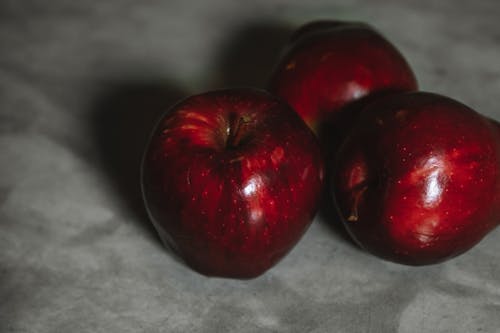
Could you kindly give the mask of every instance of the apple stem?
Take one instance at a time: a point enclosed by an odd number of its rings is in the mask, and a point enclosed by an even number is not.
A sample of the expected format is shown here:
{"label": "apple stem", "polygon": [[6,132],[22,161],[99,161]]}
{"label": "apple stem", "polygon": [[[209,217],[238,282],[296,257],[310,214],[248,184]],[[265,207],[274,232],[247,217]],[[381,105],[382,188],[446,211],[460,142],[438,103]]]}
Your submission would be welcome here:
{"label": "apple stem", "polygon": [[241,142],[245,137],[247,133],[247,129],[250,121],[243,116],[237,117],[232,116],[230,120],[228,131],[228,135],[226,143],[226,148],[234,148],[239,146]]}
{"label": "apple stem", "polygon": [[355,222],[357,221],[359,217],[358,210],[359,200],[360,202],[361,197],[366,190],[368,186],[364,183],[361,184],[355,189],[352,190],[354,191],[353,196],[354,198],[349,217],[348,216],[347,221],[351,222]]}

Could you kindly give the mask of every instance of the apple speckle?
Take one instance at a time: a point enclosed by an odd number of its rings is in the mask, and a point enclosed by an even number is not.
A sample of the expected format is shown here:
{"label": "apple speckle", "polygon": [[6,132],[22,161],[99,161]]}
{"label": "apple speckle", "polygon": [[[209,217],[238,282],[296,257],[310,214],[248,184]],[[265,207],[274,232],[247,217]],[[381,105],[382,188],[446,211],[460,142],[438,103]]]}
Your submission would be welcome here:
{"label": "apple speckle", "polygon": [[284,156],[284,151],[282,147],[278,146],[272,151],[271,158],[272,163],[276,166],[277,165],[281,162]]}

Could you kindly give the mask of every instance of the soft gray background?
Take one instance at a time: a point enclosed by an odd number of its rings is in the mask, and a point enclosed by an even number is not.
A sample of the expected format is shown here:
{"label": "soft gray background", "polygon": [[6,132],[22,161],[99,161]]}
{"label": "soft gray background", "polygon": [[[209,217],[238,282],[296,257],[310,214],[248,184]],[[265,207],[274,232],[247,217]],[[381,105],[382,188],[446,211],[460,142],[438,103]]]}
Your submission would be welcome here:
{"label": "soft gray background", "polygon": [[258,85],[264,82],[271,63],[291,28],[309,20],[321,18],[351,19],[370,22],[399,47],[414,68],[422,88],[449,95],[496,119],[500,119],[500,1],[299,1],[247,1],[211,0],[123,1],[1,0],[0,9],[0,332],[363,332],[500,332],[500,230],[496,230],[469,252],[445,264],[416,268],[384,262],[356,249],[327,219],[318,217],[300,243],[280,264],[258,279],[245,281],[205,278],[187,268],[163,248],[145,216],[138,193],[136,167],[145,135],[156,115],[175,100],[187,94],[230,85]]}

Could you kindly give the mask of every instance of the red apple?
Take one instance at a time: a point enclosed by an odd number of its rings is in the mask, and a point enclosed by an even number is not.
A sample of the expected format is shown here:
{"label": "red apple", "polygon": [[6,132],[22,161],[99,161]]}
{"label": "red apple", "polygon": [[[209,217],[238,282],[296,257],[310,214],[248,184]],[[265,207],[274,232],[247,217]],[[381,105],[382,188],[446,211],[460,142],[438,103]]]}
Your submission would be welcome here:
{"label": "red apple", "polygon": [[297,114],[285,103],[265,92],[251,89],[230,89],[210,92],[190,97],[177,104],[160,121],[146,150],[142,168],[142,185],[145,202],[151,218],[162,239],[174,249],[191,267],[205,275],[238,278],[250,278],[258,276],[278,262],[299,240],[310,224],[316,212],[323,181],[323,166],[318,142],[314,135]]}
{"label": "red apple", "polygon": [[461,103],[439,95],[421,92],[396,95],[375,101],[362,111],[362,115],[338,153],[333,185],[334,196],[347,230],[360,245],[368,251],[383,258],[403,264],[420,265],[437,263],[467,251],[498,225],[500,214],[500,140],[497,127],[489,120]]}
{"label": "red apple", "polygon": [[[322,136],[322,131],[332,131],[330,123],[339,123],[333,130],[342,130],[346,126],[345,121],[339,121],[340,111],[353,102],[389,92],[417,90],[417,83],[411,68],[397,49],[381,35],[368,25],[360,23],[333,21],[318,21],[307,24],[298,29],[292,37],[288,48],[276,68],[270,82],[270,90],[287,101],[304,120],[315,133]],[[349,113],[356,111],[357,107],[341,116],[347,118],[355,116]]]}

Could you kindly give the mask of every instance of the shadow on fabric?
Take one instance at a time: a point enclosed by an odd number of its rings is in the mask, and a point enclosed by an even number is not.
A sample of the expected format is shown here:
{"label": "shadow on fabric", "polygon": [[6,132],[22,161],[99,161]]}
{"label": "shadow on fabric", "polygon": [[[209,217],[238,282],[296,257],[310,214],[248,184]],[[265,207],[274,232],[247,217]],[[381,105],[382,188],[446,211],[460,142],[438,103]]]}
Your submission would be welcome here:
{"label": "shadow on fabric", "polygon": [[170,106],[186,95],[169,82],[158,79],[149,81],[139,81],[127,80],[105,83],[101,92],[95,100],[93,107],[92,127],[95,132],[94,137],[98,153],[104,172],[108,177],[117,194],[122,200],[127,209],[134,215],[135,219],[146,232],[159,241],[157,234],[152,224],[149,220],[142,198],[140,183],[140,167],[143,153],[152,131],[161,116],[168,111]]}

